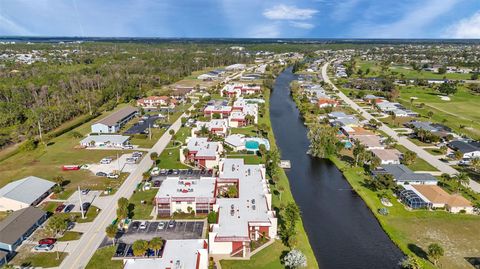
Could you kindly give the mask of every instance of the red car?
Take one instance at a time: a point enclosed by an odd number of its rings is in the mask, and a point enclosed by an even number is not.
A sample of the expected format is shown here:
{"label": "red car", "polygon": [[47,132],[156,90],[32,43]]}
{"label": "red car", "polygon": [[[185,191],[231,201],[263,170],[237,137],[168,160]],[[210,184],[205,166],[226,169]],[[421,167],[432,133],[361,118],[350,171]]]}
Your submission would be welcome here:
{"label": "red car", "polygon": [[57,240],[54,238],[43,238],[45,239],[41,239],[38,243],[40,245],[53,245]]}
{"label": "red car", "polygon": [[66,205],[62,204],[58,206],[57,207],[55,210],[55,212],[59,213],[62,212],[65,207],[65,206]]}

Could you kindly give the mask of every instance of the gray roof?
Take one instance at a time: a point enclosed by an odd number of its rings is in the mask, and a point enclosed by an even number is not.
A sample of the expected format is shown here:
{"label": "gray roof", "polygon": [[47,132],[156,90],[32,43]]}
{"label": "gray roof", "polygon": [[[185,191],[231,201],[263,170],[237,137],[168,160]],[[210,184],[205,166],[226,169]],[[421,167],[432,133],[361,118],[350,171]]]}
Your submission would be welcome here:
{"label": "gray roof", "polygon": [[0,197],[3,197],[28,204],[31,204],[46,192],[50,190],[55,184],[55,183],[44,179],[33,176],[30,176],[25,178],[12,182],[0,189]]}
{"label": "gray roof", "polygon": [[374,171],[374,175],[389,174],[393,176],[394,180],[402,182],[407,181],[433,181],[437,182],[437,179],[428,173],[415,173],[408,168],[404,165],[400,164],[389,164],[385,165],[381,165],[382,169]]}
{"label": "gray roof", "polygon": [[480,151],[480,143],[474,142],[469,142],[458,140],[454,140],[456,141],[451,141],[449,144],[449,146],[463,153],[468,153],[476,151]]}
{"label": "gray roof", "polygon": [[116,125],[116,124],[132,114],[132,113],[136,113],[138,110],[137,108],[130,106],[128,106],[115,112],[100,120],[95,123],[99,123],[110,126]]}
{"label": "gray roof", "polygon": [[14,243],[23,235],[41,218],[46,214],[43,210],[33,207],[28,207],[23,209],[16,211],[11,214],[4,220],[0,224],[0,242],[10,245]]}

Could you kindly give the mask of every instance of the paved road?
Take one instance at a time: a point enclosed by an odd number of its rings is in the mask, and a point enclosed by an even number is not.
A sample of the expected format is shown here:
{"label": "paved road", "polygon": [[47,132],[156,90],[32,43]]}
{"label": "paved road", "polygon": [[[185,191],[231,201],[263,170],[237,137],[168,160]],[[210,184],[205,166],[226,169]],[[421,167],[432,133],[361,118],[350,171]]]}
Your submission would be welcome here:
{"label": "paved road", "polygon": [[91,224],[88,230],[84,233],[74,249],[70,249],[70,253],[62,263],[60,268],[84,268],[102,241],[105,236],[105,229],[116,217],[117,200],[122,197],[130,198],[137,185],[142,179],[142,173],[148,170],[153,164],[153,162],[149,156],[151,152],[156,152],[160,154],[165,148],[171,140],[171,136],[168,131],[172,129],[176,132],[181,128],[181,118],[187,115],[183,114],[168,130],[148,152],[138,165],[137,169],[130,174],[117,192],[113,195],[105,209],[100,212],[100,213]]}
{"label": "paved road", "polygon": [[[408,149],[414,152],[421,158],[428,162],[442,173],[446,173],[450,175],[454,175],[458,173],[458,171],[447,164],[441,161],[432,155],[403,136],[399,136],[398,133],[383,123],[379,129],[384,132],[395,140],[400,144],[404,146]],[[354,102],[348,97],[339,90],[330,80],[327,74],[327,70],[328,66],[332,61],[325,63],[322,67],[322,76],[325,82],[331,85],[338,92],[337,94],[345,103],[349,105],[358,112],[365,118],[368,120],[376,118],[366,111]],[[480,184],[470,179],[470,186],[475,192],[480,192]]]}

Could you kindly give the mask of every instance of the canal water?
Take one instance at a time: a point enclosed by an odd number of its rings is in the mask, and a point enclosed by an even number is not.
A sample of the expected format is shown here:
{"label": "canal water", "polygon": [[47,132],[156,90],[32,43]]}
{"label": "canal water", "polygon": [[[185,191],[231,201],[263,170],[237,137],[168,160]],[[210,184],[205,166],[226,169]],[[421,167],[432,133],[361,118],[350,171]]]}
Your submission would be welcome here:
{"label": "canal water", "polygon": [[281,148],[282,159],[291,160],[292,168],[287,173],[294,197],[302,212],[302,219],[312,247],[321,269],[340,268],[398,268],[398,264],[403,256],[400,250],[395,246],[382,229],[372,213],[363,201],[352,189],[336,166],[328,160],[313,158],[306,154],[309,144],[307,136],[307,130],[290,95],[289,84],[295,77],[290,66],[277,77],[270,99],[270,110],[272,126],[276,139],[277,145]]}

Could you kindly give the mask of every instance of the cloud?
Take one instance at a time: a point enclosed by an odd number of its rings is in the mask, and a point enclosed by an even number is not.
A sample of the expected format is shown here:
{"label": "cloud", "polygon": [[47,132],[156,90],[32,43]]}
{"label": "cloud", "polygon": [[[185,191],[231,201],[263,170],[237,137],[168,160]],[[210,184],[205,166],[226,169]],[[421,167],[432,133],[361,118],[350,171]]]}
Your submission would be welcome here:
{"label": "cloud", "polygon": [[313,15],[319,11],[318,10],[305,8],[305,9],[298,8],[294,6],[289,6],[281,4],[275,6],[272,8],[264,10],[263,15],[267,18],[273,20],[306,20],[312,18]]}
{"label": "cloud", "polygon": [[468,18],[463,19],[454,24],[447,28],[445,32],[444,37],[449,38],[480,38],[480,11],[475,13],[475,14]]}
{"label": "cloud", "polygon": [[416,5],[410,5],[409,8],[399,11],[405,15],[399,19],[390,23],[368,22],[364,23],[360,19],[353,30],[353,36],[367,38],[419,38],[431,36],[435,33],[429,33],[425,31],[426,27],[431,25],[434,21],[438,19],[443,15],[447,14],[453,10],[453,7],[461,0],[430,0],[426,1],[421,1]]}
{"label": "cloud", "polygon": [[313,24],[304,22],[292,21],[289,23],[294,27],[302,29],[311,29],[315,27]]}
{"label": "cloud", "polygon": [[347,1],[337,3],[335,4],[334,9],[331,15],[331,18],[336,21],[343,21],[349,18],[350,14],[354,11],[357,5],[359,4],[360,0],[345,0]]}

